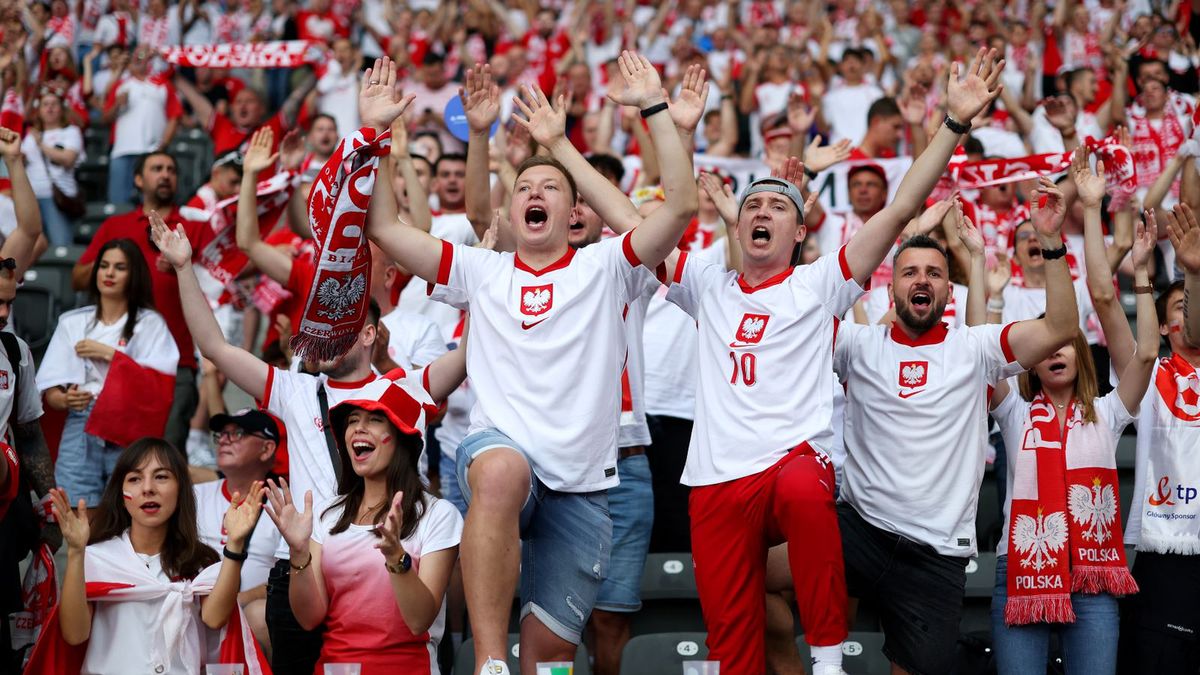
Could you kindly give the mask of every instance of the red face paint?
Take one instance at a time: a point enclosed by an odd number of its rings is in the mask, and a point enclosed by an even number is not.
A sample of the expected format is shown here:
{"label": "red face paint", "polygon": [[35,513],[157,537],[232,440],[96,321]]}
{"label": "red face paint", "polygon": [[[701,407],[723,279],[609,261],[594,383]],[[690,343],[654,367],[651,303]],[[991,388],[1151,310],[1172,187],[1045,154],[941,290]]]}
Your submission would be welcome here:
{"label": "red face paint", "polygon": [[123,498],[126,500],[133,500],[133,496],[131,493],[123,491]]}
{"label": "red face paint", "polygon": [[1178,322],[1170,322],[1168,326],[1169,333],[1181,333],[1183,329],[1182,325]]}

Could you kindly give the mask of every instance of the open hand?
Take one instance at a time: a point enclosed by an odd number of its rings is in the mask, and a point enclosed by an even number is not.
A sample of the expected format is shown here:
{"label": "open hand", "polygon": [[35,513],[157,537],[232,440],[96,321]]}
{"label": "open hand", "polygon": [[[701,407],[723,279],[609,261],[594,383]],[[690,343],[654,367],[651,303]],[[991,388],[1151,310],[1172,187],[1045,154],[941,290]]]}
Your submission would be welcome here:
{"label": "open hand", "polygon": [[1005,252],[997,252],[995,265],[987,271],[986,281],[988,297],[1001,297],[1005,288],[1008,284],[1011,278],[1011,264]]}
{"label": "open hand", "polygon": [[272,151],[274,140],[274,132],[269,126],[263,126],[256,131],[252,137],[248,148],[243,157],[243,171],[245,175],[254,176],[274,165],[279,154]]}
{"label": "open hand", "polygon": [[788,98],[786,113],[788,126],[794,133],[806,135],[812,127],[816,119],[817,111],[815,107],[807,104],[801,94],[794,91]]}
{"label": "open hand", "polygon": [[924,210],[917,219],[917,233],[927,235],[934,230],[941,224],[947,213],[953,208],[957,209],[961,213],[961,204],[957,198],[957,193],[937,202]]}
{"label": "open hand", "polygon": [[174,230],[169,229],[157,211],[152,211],[149,215],[152,239],[160,251],[161,257],[171,264],[173,268],[180,269],[191,261],[192,255],[191,244],[181,223],[177,223]]}
{"label": "open hand", "polygon": [[257,524],[262,508],[262,501],[264,485],[262,481],[253,481],[244,499],[237,491],[232,496],[231,503],[224,516],[223,523],[229,542],[244,547],[245,542]]}
{"label": "open hand", "polygon": [[290,489],[286,479],[280,478],[278,484],[272,479],[267,481],[268,485],[267,494],[269,503],[264,509],[293,552],[308,552],[313,528],[313,500],[311,490],[306,491],[304,499],[304,512],[299,511],[293,501]]}
{"label": "open hand", "polygon": [[897,101],[903,120],[910,126],[920,125],[924,123],[927,113],[927,90],[923,85],[913,84],[908,90],[906,95]]}
{"label": "open hand", "polygon": [[[1181,203],[1171,211],[1167,213],[1167,228],[1168,236],[1176,253],[1176,259],[1179,265],[1187,274],[1194,275],[1200,273],[1200,230],[1195,213],[1187,204]],[[1150,223],[1154,223],[1153,209],[1148,211]]]}
{"label": "open hand", "polygon": [[62,535],[70,550],[81,552],[86,548],[90,535],[90,527],[85,500],[79,499],[76,510],[71,509],[69,499],[65,490],[61,488],[51,488],[49,492],[52,512],[57,522]]}
{"label": "open hand", "polygon": [[477,134],[487,134],[497,119],[500,111],[500,89],[492,78],[490,65],[486,64],[467,70],[465,86],[459,90],[470,130]]}
{"label": "open hand", "polygon": [[709,172],[701,172],[699,176],[699,183],[701,187],[713,202],[722,219],[730,230],[736,227],[738,216],[738,206],[730,185],[719,177]]}
{"label": "open hand", "polygon": [[997,59],[997,52],[993,49],[981,48],[968,68],[966,77],[960,80],[960,65],[957,61],[952,64],[948,84],[948,108],[951,115],[960,123],[970,125],[972,120],[999,96],[1003,86],[1000,81],[1004,65],[1004,59]]}
{"label": "open hand", "polygon": [[686,132],[694,132],[703,114],[709,91],[709,85],[706,81],[706,71],[697,64],[692,64],[687,70],[684,75],[679,93],[675,100],[669,102],[669,113],[677,128]]}
{"label": "open hand", "polygon": [[[1154,209],[1146,209],[1145,214],[1145,220],[1139,218],[1135,220],[1134,240],[1131,252],[1132,261],[1135,269],[1148,269],[1155,248],[1157,244],[1157,225]],[[1194,246],[1192,263],[1200,263],[1200,245],[1200,232],[1195,229],[1194,219],[1191,232]],[[1182,256],[1177,256],[1180,261],[1183,268]],[[1167,231],[1170,235],[1170,223]]]}
{"label": "open hand", "polygon": [[1076,185],[1078,197],[1086,208],[1097,208],[1101,205],[1105,192],[1105,167],[1102,160],[1097,161],[1095,174],[1090,168],[1088,159],[1089,153],[1085,146],[1080,145],[1075,151],[1070,170],[1071,175]]}
{"label": "open hand", "polygon": [[1055,96],[1047,99],[1044,103],[1047,121],[1056,129],[1062,132],[1070,131],[1075,128],[1076,120],[1075,101],[1068,96]]}
{"label": "open hand", "polygon": [[623,87],[614,82],[607,95],[616,103],[643,109],[666,100],[662,90],[661,79],[657,71],[645,57],[635,52],[626,50],[622,52],[618,59],[619,68],[623,81]]}
{"label": "open hand", "polygon": [[513,99],[520,114],[513,116],[518,125],[526,129],[537,143],[548,148],[557,140],[565,137],[566,113],[567,103],[564,96],[559,97],[553,106],[540,88],[524,86],[521,91],[521,97]]}
{"label": "open hand", "polygon": [[385,56],[375,60],[373,67],[367,69],[363,74],[358,100],[360,119],[367,125],[379,132],[389,128],[393,120],[401,116],[415,98],[412,94],[401,97],[395,88],[396,76],[396,67],[389,57]]}
{"label": "open hand", "polygon": [[821,146],[822,136],[816,135],[805,149],[803,161],[810,171],[819,173],[832,166],[849,158],[852,151],[849,139],[844,139],[834,144],[826,146]]}
{"label": "open hand", "polygon": [[299,169],[307,152],[304,141],[298,129],[293,128],[285,134],[280,144],[278,154],[281,167],[284,171],[294,171]]}
{"label": "open hand", "polygon": [[972,257],[982,257],[985,252],[984,240],[981,232],[964,212],[960,201],[954,199],[956,232]]}
{"label": "open hand", "polygon": [[388,563],[395,564],[399,562],[405,552],[400,541],[400,533],[403,528],[403,511],[402,504],[404,493],[401,491],[396,493],[393,497],[389,511],[385,518],[383,523],[378,526],[376,531],[380,536],[380,540],[374,545],[384,556]]}
{"label": "open hand", "polygon": [[[1041,177],[1029,203],[1031,214],[1031,220],[1039,236],[1057,241],[1061,238],[1060,233],[1066,212],[1064,195],[1058,187],[1046,177]],[[1044,205],[1040,204],[1043,196],[1046,200]]]}

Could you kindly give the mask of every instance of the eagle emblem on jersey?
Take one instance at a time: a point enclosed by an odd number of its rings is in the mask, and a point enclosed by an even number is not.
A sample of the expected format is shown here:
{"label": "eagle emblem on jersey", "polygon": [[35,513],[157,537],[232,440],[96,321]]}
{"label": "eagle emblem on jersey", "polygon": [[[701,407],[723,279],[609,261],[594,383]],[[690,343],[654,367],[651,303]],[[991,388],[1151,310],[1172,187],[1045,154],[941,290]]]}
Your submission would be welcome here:
{"label": "eagle emblem on jersey", "polygon": [[1078,484],[1070,485],[1068,496],[1068,505],[1072,519],[1078,524],[1086,528],[1081,535],[1084,540],[1095,540],[1099,545],[1111,538],[1110,527],[1115,520],[1117,513],[1117,502],[1114,488],[1111,484],[1103,486],[1099,477],[1094,477],[1091,488]]}
{"label": "eagle emblem on jersey", "polygon": [[902,398],[907,398],[917,393],[927,384],[928,372],[928,361],[903,361],[899,363],[898,374],[898,385],[902,388],[898,395]]}
{"label": "eagle emblem on jersey", "polygon": [[1019,563],[1023,567],[1030,567],[1039,572],[1046,568],[1057,564],[1057,559],[1052,556],[1065,548],[1068,537],[1068,525],[1065,513],[1060,511],[1044,516],[1039,506],[1036,520],[1028,515],[1018,515],[1013,525],[1012,532],[1015,547],[1024,556]]}
{"label": "eagle emblem on jersey", "polygon": [[317,290],[317,302],[319,307],[316,311],[316,315],[325,317],[332,321],[337,321],[353,313],[366,290],[366,283],[365,274],[360,273],[352,278],[348,276],[340,282],[334,278],[328,278],[321,282]]}
{"label": "eagle emblem on jersey", "polygon": [[731,343],[731,346],[758,344],[761,340],[768,322],[770,318],[769,315],[745,313],[739,323],[737,327],[734,343]]}
{"label": "eagle emblem on jersey", "polygon": [[522,314],[528,316],[540,316],[552,308],[553,304],[553,284],[538,286],[526,286],[521,288],[520,301],[520,309]]}

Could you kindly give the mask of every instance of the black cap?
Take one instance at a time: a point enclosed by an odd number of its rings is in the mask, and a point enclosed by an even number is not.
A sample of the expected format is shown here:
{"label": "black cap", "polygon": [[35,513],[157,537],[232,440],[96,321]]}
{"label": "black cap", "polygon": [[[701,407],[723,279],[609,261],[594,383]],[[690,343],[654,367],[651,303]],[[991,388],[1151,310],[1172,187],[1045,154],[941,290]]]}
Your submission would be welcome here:
{"label": "black cap", "polygon": [[258,434],[269,440],[279,441],[279,429],[274,419],[263,411],[252,409],[246,409],[234,414],[219,414],[212,417],[209,423],[210,430],[216,432],[223,430],[226,425],[233,424],[240,428],[247,433]]}

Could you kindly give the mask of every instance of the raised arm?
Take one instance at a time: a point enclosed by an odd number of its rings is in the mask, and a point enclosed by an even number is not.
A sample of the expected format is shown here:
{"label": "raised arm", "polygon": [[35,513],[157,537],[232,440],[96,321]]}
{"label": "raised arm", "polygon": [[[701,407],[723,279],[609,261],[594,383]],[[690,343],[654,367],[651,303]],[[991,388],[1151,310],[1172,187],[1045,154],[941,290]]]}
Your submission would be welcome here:
{"label": "raised arm", "polygon": [[[196,88],[193,84],[181,75],[177,75],[174,79],[175,87],[192,108],[193,114],[198,124],[203,128],[210,128],[215,110],[211,102],[202,94]],[[111,82],[116,83],[118,78],[114,77]]]}
{"label": "raised arm", "polygon": [[[231,504],[223,518],[223,531],[226,535],[225,549],[234,554],[246,554],[248,540],[257,522],[263,503],[263,483],[255,480],[244,497],[236,492],[232,495]],[[201,619],[208,628],[217,629],[225,626],[237,602],[241,581],[242,562],[223,555],[217,579],[211,592],[203,601],[201,607]]]}
{"label": "raised arm", "polygon": [[271,151],[275,134],[270,127],[264,126],[254,133],[243,160],[243,173],[236,215],[236,242],[239,249],[268,277],[282,285],[286,285],[291,275],[293,262],[291,256],[266,243],[261,238],[257,208],[257,179],[262,171],[274,165],[277,155]]}
{"label": "raised arm", "polygon": [[26,270],[30,268],[38,256],[39,241],[42,237],[43,227],[39,206],[26,172],[20,148],[21,139],[18,133],[6,128],[0,128],[0,154],[8,171],[12,187],[12,197],[17,223],[17,229],[13,231],[0,247],[0,258],[13,258],[18,265],[14,271],[17,279],[22,279]]}
{"label": "raised arm", "polygon": [[323,622],[328,611],[329,601],[322,570],[322,546],[312,540],[313,524],[313,499],[311,489],[303,495],[303,512],[295,502],[286,478],[277,483],[273,480],[267,480],[267,492],[268,502],[264,509],[289,547],[289,560],[292,567],[288,592],[289,604],[298,624],[307,630],[312,630]]}
{"label": "raised arm", "polygon": [[[1026,368],[1030,368],[1070,341],[1079,329],[1079,319],[1075,292],[1064,254],[1045,261],[1046,293],[1046,313],[1043,319],[1020,322],[1012,325],[1008,335],[1008,342],[1017,361]],[[1066,210],[1063,194],[1055,184],[1044,177],[1030,199],[1031,217],[1043,254],[1066,249],[1061,232]],[[1045,206],[1038,205],[1043,197],[1046,201]]]}
{"label": "raised arm", "polygon": [[404,180],[406,196],[408,201],[408,215],[412,226],[426,232],[430,231],[432,224],[432,214],[427,193],[421,183],[408,147],[408,134],[404,115],[396,118],[391,127],[392,133],[391,155]]}
{"label": "raised arm", "polygon": [[[390,574],[389,578],[394,598],[406,626],[414,635],[426,632],[438,616],[457,556],[457,547],[451,547],[421,556],[419,569],[415,569],[406,574]],[[397,492],[392,498],[389,511],[384,521],[377,529],[380,539],[375,545],[389,564],[399,564],[405,552],[399,536],[403,526],[403,492]]]}
{"label": "raised arm", "polygon": [[968,292],[965,322],[967,326],[978,326],[986,323],[986,260],[984,242],[981,232],[963,212],[961,202],[954,200],[954,210],[955,230],[957,237],[969,253],[970,259],[968,278]]}
{"label": "raised arm", "polygon": [[260,402],[265,394],[269,371],[267,364],[248,352],[227,342],[200,287],[192,266],[192,251],[190,243],[180,223],[171,231],[157,212],[151,212],[150,218],[153,241],[166,261],[172,265],[177,276],[182,308],[189,330],[202,354],[211,361],[239,387]]}
{"label": "raised arm", "polygon": [[1192,346],[1200,346],[1200,230],[1195,213],[1189,205],[1181,202],[1167,217],[1167,229],[1169,238],[1175,250],[1177,264],[1184,270],[1184,322],[1183,331],[1185,340]]}
{"label": "raised arm", "polygon": [[[1110,77],[1113,84],[1110,97],[1096,114],[1097,123],[1101,130],[1107,133],[1113,124],[1123,123],[1125,119],[1125,108],[1127,92],[1128,63],[1122,58],[1118,56],[1111,59],[1112,65]],[[1120,17],[1115,15],[1114,20]]]}
{"label": "raised arm", "polygon": [[89,520],[85,500],[79,499],[77,509],[72,510],[67,493],[61,487],[51,491],[51,509],[62,530],[64,539],[68,546],[66,568],[63,575],[58,611],[58,620],[63,639],[69,645],[81,645],[89,638],[91,626],[91,609],[87,602],[84,563],[86,547],[90,534]]}
{"label": "raised arm", "polygon": [[[1155,231],[1140,220],[1136,227],[1132,255],[1135,272],[1135,290],[1137,306],[1137,336],[1136,349],[1124,367],[1119,369],[1120,375],[1117,391],[1127,411],[1136,415],[1150,381],[1157,358],[1160,339],[1159,326],[1149,268],[1156,243]],[[1122,316],[1126,332],[1129,326]],[[1106,325],[1104,334],[1108,335],[1108,329]]]}
{"label": "raised arm", "polygon": [[[960,137],[943,123],[925,150],[914,162],[903,179],[892,202],[868,221],[846,246],[846,259],[854,279],[863,285],[879,265],[908,221],[922,204],[946,168]],[[948,88],[948,114],[953,123],[969,127],[972,119],[998,96],[1001,88],[1000,79],[1003,69],[1003,60],[997,61],[995,50],[981,49],[969,68],[967,77],[960,81],[958,77],[959,63],[952,64]]]}
{"label": "raised arm", "polygon": [[483,187],[466,191],[465,206],[467,216],[478,238],[482,239],[492,220],[489,162],[489,151],[490,131],[500,113],[500,88],[493,80],[489,64],[485,64],[467,70],[464,87],[459,90],[467,118],[469,130],[466,164],[466,185]]}
{"label": "raised arm", "polygon": [[1085,268],[1088,290],[1102,327],[1114,367],[1117,373],[1123,372],[1134,350],[1133,336],[1115,289],[1101,229],[1101,204],[1105,191],[1104,168],[1103,162],[1097,162],[1097,172],[1093,173],[1089,167],[1087,150],[1083,147],[1076,149],[1070,171],[1080,201],[1084,209]]}
{"label": "raised arm", "polygon": [[280,113],[283,117],[286,126],[291,127],[296,124],[302,104],[307,96],[314,90],[317,80],[315,73],[309,71],[302,82],[291,92],[280,108]]}

